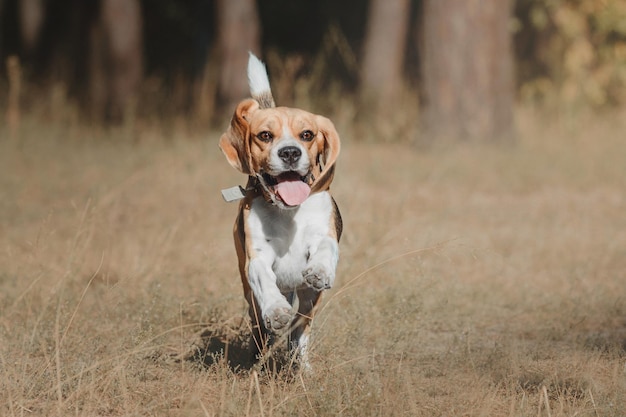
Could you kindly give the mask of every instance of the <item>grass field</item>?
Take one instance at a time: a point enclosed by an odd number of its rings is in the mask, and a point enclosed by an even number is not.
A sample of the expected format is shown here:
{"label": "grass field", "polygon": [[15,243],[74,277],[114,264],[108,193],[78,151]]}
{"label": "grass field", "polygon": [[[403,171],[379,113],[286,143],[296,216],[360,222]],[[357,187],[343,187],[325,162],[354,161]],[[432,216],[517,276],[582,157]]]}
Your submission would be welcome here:
{"label": "grass field", "polygon": [[312,375],[270,374],[252,371],[242,356],[248,333],[231,232],[237,205],[222,202],[219,189],[242,183],[243,177],[228,166],[217,148],[218,133],[186,136],[181,129],[142,131],[140,141],[132,144],[112,133],[24,122],[18,141],[0,130],[0,415],[15,416],[317,416],[626,416],[626,117],[583,118],[574,122],[542,122],[526,114],[519,114],[520,141],[513,149],[466,144],[428,149],[401,144],[368,144],[353,140],[348,122],[338,127],[345,141],[333,189],[345,222],[337,284],[326,296],[313,327]]}

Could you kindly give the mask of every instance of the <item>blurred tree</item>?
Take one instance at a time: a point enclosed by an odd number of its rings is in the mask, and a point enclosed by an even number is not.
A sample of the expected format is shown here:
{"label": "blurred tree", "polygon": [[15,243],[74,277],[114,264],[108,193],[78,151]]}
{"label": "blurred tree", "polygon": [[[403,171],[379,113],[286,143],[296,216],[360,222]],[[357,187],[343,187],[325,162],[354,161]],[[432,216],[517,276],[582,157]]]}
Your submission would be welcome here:
{"label": "blurred tree", "polygon": [[260,55],[260,32],[257,8],[255,0],[218,0],[216,4],[217,9],[218,33],[218,45],[221,64],[218,88],[219,100],[229,108],[241,99],[249,96],[247,79],[245,76],[249,50]]}
{"label": "blurred tree", "polygon": [[403,84],[403,72],[404,56],[410,12],[410,0],[396,0],[390,2],[386,0],[371,0],[369,10],[364,49],[364,55],[361,78],[361,86],[363,90],[363,97],[366,101],[376,105],[380,109],[389,108],[389,104],[393,102]]}
{"label": "blurred tree", "polygon": [[554,0],[548,2],[544,0],[516,0],[514,12],[516,21],[515,45],[516,53],[516,75],[521,103],[541,106],[553,109],[558,108],[574,112],[591,108],[597,110],[626,104],[626,0]]}
{"label": "blurred tree", "polygon": [[511,0],[424,0],[422,39],[422,71],[424,95],[423,124],[427,137],[435,139],[443,137],[456,140],[482,140],[491,141],[508,140],[512,138],[514,93],[512,42],[509,26],[512,4]]}
{"label": "blurred tree", "polygon": [[19,15],[21,34],[22,44],[25,50],[26,54],[30,55],[34,52],[37,45],[43,24],[45,12],[45,7],[44,0],[20,0],[19,5]]}
{"label": "blurred tree", "polygon": [[4,55],[4,34],[2,28],[2,24],[4,20],[4,8],[5,4],[4,0],[0,0],[0,60]]}
{"label": "blurred tree", "polygon": [[95,22],[90,34],[90,87],[92,106],[92,116],[98,119],[105,118],[113,122],[120,122],[134,112],[143,75],[143,43],[142,30],[143,24],[140,0],[101,0],[99,19]]}

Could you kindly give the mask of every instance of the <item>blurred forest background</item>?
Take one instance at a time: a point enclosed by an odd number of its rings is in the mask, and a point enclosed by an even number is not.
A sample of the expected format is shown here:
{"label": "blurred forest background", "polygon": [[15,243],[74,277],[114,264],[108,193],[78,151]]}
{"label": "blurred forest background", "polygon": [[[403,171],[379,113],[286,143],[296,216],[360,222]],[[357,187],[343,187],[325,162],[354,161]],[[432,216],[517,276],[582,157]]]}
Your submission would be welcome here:
{"label": "blurred forest background", "polygon": [[342,110],[351,120],[386,121],[376,128],[389,132],[410,125],[419,136],[505,141],[513,137],[513,115],[516,104],[540,106],[548,111],[572,112],[618,108],[626,104],[626,1],[622,0],[300,0],[186,0],[0,0],[0,107],[10,128],[15,129],[24,113],[63,122],[102,125],[182,119],[187,126],[205,127],[217,123],[222,126],[234,103],[248,95],[245,74],[247,51],[253,51],[267,61],[278,104],[297,105],[329,115]]}

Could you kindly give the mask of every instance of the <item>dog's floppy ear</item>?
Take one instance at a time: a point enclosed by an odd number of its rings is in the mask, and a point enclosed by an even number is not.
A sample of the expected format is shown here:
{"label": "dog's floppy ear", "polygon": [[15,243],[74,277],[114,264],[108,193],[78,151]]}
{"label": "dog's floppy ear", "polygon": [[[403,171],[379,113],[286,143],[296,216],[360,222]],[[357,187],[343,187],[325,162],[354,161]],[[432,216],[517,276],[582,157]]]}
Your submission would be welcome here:
{"label": "dog's floppy ear", "polygon": [[323,168],[318,178],[317,177],[311,186],[311,192],[325,191],[329,189],[334,176],[335,164],[340,151],[340,141],[339,136],[332,122],[327,118],[320,116],[316,116],[316,120],[319,127],[319,131],[323,137],[323,143],[320,147],[320,155],[318,156],[323,164]]}
{"label": "dog's floppy ear", "polygon": [[230,164],[244,174],[252,175],[249,137],[249,116],[260,107],[258,103],[255,99],[248,99],[239,103],[231,120],[231,125],[225,133],[221,136],[219,146]]}

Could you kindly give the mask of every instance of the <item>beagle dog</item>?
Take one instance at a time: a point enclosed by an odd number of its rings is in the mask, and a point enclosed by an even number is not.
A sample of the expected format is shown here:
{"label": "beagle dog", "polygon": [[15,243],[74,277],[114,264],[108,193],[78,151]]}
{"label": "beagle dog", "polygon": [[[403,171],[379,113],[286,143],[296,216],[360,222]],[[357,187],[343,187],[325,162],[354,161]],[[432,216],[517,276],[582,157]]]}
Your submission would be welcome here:
{"label": "beagle dog", "polygon": [[278,336],[287,335],[291,354],[298,358],[303,368],[309,368],[307,350],[311,321],[323,291],[332,287],[339,255],[338,243],[342,232],[342,222],[339,210],[329,191],[340,149],[340,140],[334,125],[329,119],[299,109],[275,106],[265,65],[250,53],[247,71],[252,99],[243,100],[237,106],[228,129],[221,137],[219,145],[230,165],[248,176],[247,186],[228,189],[222,192],[227,201],[241,199],[238,216],[234,226],[234,238],[243,288],[252,324],[252,353],[256,357]]}

